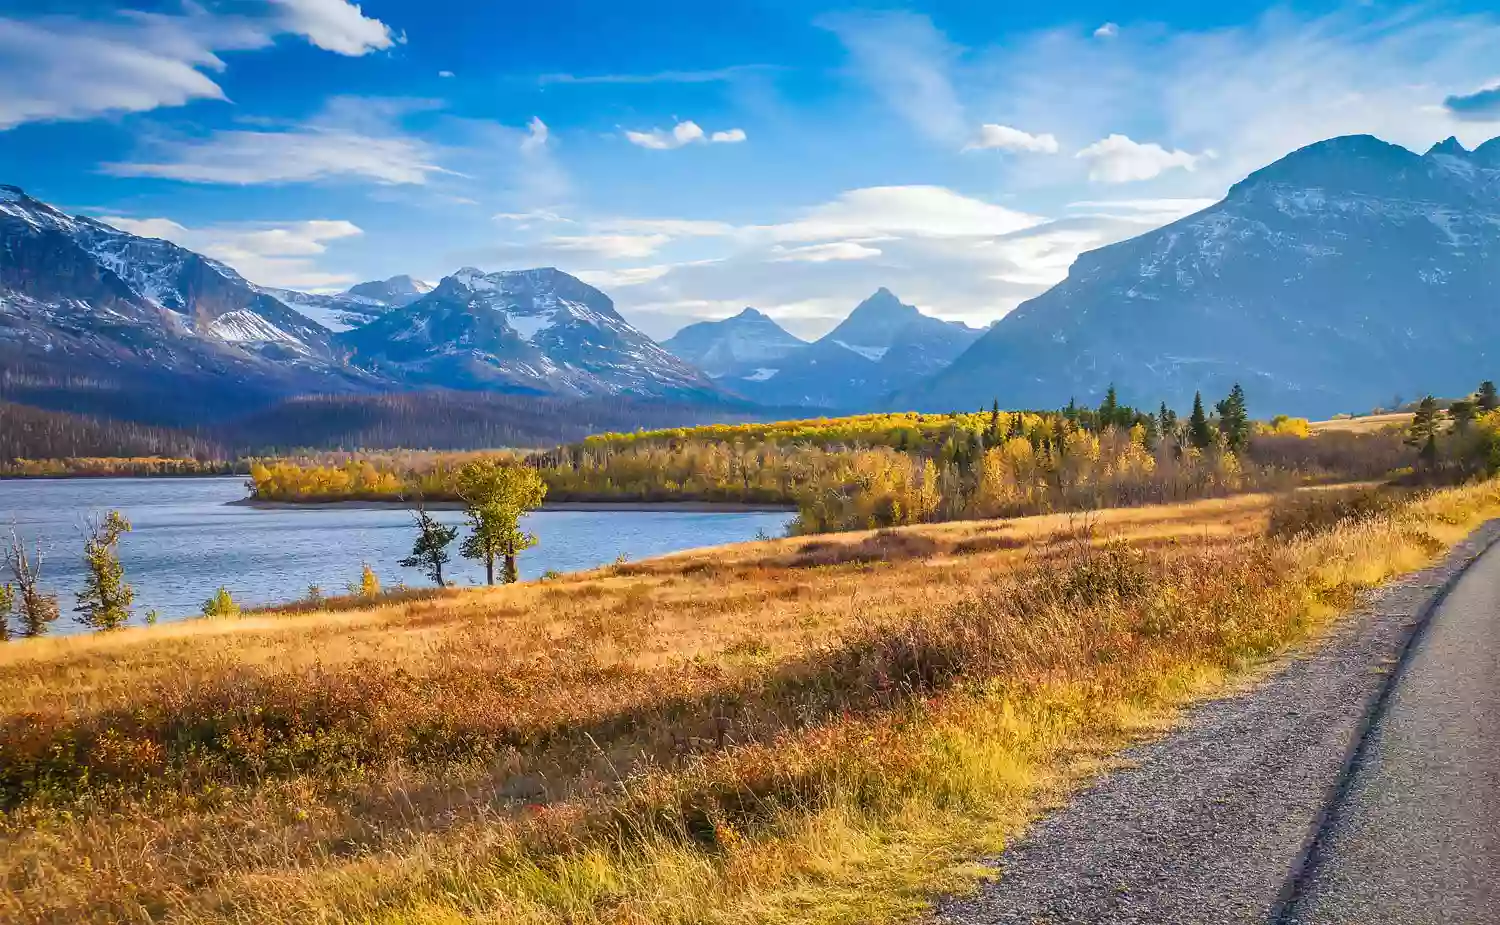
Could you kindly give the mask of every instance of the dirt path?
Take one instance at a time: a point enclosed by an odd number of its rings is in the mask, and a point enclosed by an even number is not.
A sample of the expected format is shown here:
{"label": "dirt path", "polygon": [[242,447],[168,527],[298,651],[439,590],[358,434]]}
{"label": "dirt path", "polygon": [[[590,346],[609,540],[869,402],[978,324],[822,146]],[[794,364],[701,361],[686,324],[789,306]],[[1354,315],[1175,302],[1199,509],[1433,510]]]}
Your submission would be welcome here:
{"label": "dirt path", "polygon": [[[1246,694],[1200,705],[1168,738],[1126,752],[1123,767],[1075,796],[1071,804],[1038,822],[995,862],[1001,876],[972,896],[941,903],[937,917],[944,925],[991,925],[995,923],[1197,923],[1208,925],[1285,921],[1293,888],[1315,870],[1308,860],[1316,836],[1329,821],[1328,809],[1345,790],[1357,743],[1365,740],[1374,710],[1417,625],[1468,564],[1500,534],[1500,522],[1492,522],[1454,549],[1440,564],[1380,589],[1354,614],[1340,623],[1323,644],[1288,663]],[[1484,567],[1500,569],[1500,550]]]}

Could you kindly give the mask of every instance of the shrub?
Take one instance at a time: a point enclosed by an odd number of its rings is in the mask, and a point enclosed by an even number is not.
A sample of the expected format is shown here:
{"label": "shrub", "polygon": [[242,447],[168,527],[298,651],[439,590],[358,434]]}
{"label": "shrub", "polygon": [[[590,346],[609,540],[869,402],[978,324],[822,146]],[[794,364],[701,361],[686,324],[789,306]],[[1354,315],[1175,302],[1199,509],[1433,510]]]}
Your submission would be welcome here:
{"label": "shrub", "polygon": [[1267,531],[1269,537],[1285,539],[1304,534],[1314,534],[1331,530],[1343,523],[1367,520],[1393,510],[1402,499],[1402,493],[1392,488],[1356,488],[1298,492],[1279,497],[1272,506]]}
{"label": "shrub", "polygon": [[228,589],[221,585],[213,595],[204,604],[202,608],[203,615],[210,618],[235,617],[240,614],[241,608],[233,599]]}

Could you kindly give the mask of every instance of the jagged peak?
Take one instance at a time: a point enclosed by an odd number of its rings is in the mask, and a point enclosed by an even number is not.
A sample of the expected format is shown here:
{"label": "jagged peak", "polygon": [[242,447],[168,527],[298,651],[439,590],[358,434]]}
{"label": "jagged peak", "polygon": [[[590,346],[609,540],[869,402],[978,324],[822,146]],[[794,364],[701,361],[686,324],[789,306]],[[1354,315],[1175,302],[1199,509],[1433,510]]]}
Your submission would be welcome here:
{"label": "jagged peak", "polygon": [[1426,156],[1441,155],[1466,156],[1470,153],[1455,136],[1450,136],[1444,140],[1434,145],[1426,152]]}
{"label": "jagged peak", "polygon": [[1500,167],[1500,135],[1487,141],[1475,148],[1471,155],[1473,159],[1485,165],[1490,166]]}
{"label": "jagged peak", "polygon": [[759,310],[752,307],[746,307],[728,320],[763,321],[772,321],[769,317]]}
{"label": "jagged peak", "polygon": [[1229,198],[1235,198],[1259,187],[1270,184],[1289,185],[1307,188],[1378,189],[1387,184],[1394,174],[1421,165],[1422,157],[1403,147],[1386,142],[1372,135],[1365,134],[1334,137],[1305,146],[1258,170],[1230,189]]}

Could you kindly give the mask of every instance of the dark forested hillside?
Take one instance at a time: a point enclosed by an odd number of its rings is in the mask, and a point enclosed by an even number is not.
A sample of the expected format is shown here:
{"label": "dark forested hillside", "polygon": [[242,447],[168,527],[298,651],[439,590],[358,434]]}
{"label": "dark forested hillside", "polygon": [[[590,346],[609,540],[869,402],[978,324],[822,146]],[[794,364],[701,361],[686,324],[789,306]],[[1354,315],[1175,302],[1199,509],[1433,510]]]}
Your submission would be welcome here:
{"label": "dark forested hillside", "polygon": [[207,460],[224,459],[229,454],[223,445],[213,438],[183,431],[136,423],[40,409],[0,400],[0,462],[18,459],[54,459],[80,457],[171,457]]}

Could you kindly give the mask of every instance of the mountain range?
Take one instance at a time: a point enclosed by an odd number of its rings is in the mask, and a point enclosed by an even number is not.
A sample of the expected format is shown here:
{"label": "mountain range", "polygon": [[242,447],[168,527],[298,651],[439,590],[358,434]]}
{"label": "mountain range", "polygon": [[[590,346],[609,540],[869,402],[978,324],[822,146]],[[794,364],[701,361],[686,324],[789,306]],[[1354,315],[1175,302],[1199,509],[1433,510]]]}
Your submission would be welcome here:
{"label": "mountain range", "polygon": [[690,325],[660,345],[629,324],[603,292],[557,269],[456,272],[431,285],[403,275],[369,282],[329,295],[254,285],[226,264],[165,241],[134,236],[94,219],[66,214],[12,186],[0,186],[0,397],[30,404],[170,424],[212,423],[299,395],[374,395],[435,388],[581,400],[618,397],[715,405],[853,411],[892,408],[941,412],[990,404],[1036,408],[1095,402],[1112,383],[1125,403],[1188,407],[1196,390],[1213,399],[1242,382],[1258,410],[1319,416],[1387,404],[1394,395],[1459,394],[1480,380],[1500,375],[1500,138],[1469,151],[1451,138],[1421,155],[1369,136],[1346,136],[1307,146],[1246,177],[1213,206],[1135,238],[1080,255],[1064,281],[982,330],[934,318],[880,288],[823,337],[807,343],[753,308],[727,319]]}
{"label": "mountain range", "polygon": [[937,411],[972,407],[995,396],[1006,407],[1057,407],[1072,398],[1095,402],[1113,382],[1123,400],[1154,408],[1159,400],[1186,409],[1196,390],[1216,398],[1241,381],[1260,410],[1321,416],[1382,406],[1398,395],[1464,394],[1481,380],[1500,376],[1500,138],[1469,152],[1453,138],[1420,155],[1370,136],[1348,136],[1304,147],[1236,184],[1222,202],[1150,233],[1079,256],[1065,281],[1004,317],[944,371],[889,400],[888,405]]}
{"label": "mountain range", "polygon": [[903,302],[884,287],[860,304],[828,334],[810,344],[791,335],[764,314],[749,308],[727,320],[689,325],[662,346],[706,371],[723,388],[763,405],[855,410],[870,406],[872,399],[915,384],[948,365],[983,332],[959,323],[934,318]]}

